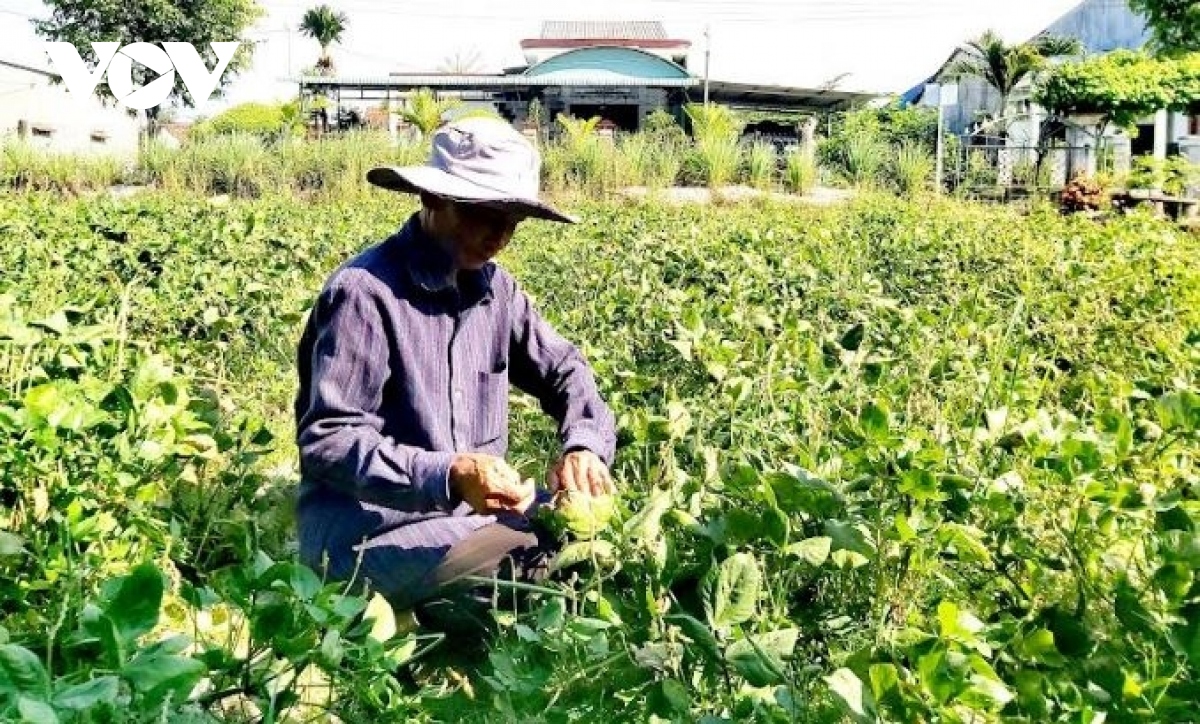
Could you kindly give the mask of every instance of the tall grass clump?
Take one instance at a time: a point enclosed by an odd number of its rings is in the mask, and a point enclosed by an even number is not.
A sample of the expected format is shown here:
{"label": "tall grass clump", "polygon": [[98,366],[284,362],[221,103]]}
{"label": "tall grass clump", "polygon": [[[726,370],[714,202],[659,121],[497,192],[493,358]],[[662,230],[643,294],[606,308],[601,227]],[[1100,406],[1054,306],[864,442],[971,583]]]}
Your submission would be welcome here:
{"label": "tall grass clump", "polygon": [[935,170],[935,163],[931,152],[922,144],[914,142],[905,142],[896,147],[892,162],[892,173],[897,189],[901,194],[908,195],[922,194],[929,190],[931,180]]}
{"label": "tall grass clump", "polygon": [[842,164],[847,179],[856,187],[868,189],[879,187],[886,164],[887,147],[873,134],[861,133],[847,138],[843,152]]}
{"label": "tall grass clump", "polygon": [[580,119],[564,115],[557,118],[559,129],[556,139],[547,145],[543,153],[543,172],[547,185],[554,190],[588,194],[597,194],[612,186],[617,160],[612,144],[598,136],[596,131],[601,118]]}
{"label": "tall grass clump", "polygon": [[689,104],[685,110],[691,122],[695,148],[695,158],[702,181],[712,188],[727,185],[735,176],[740,165],[742,153],[739,140],[743,124],[732,109],[724,106],[712,105]]}
{"label": "tall grass clump", "polygon": [[757,189],[768,189],[773,185],[778,161],[778,154],[774,144],[760,141],[753,144],[746,155],[748,180],[750,185]]}
{"label": "tall grass clump", "polygon": [[34,191],[54,191],[71,194],[105,189],[122,181],[125,174],[125,162],[120,158],[111,154],[65,152],[39,148],[25,141],[16,140],[4,142],[0,156],[0,187]]}
{"label": "tall grass clump", "polygon": [[802,195],[808,194],[817,185],[819,170],[815,155],[802,149],[798,148],[787,153],[784,175],[785,184],[789,191]]}

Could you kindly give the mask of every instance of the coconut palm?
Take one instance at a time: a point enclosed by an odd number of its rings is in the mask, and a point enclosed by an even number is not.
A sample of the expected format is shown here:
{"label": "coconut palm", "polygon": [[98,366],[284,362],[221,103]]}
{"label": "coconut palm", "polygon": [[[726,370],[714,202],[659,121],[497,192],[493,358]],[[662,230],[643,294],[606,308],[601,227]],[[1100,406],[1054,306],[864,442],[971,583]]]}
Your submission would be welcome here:
{"label": "coconut palm", "polygon": [[333,62],[329,54],[329,46],[340,42],[347,28],[348,17],[345,13],[335,10],[327,5],[323,4],[307,10],[302,18],[300,29],[302,33],[317,40],[321,49],[321,54],[316,67],[321,74],[333,74]]}
{"label": "coconut palm", "polygon": [[965,56],[948,67],[945,74],[948,79],[955,80],[965,77],[980,77],[1000,95],[999,116],[1003,117],[1007,111],[1008,101],[1016,87],[1024,80],[1047,66],[1049,59],[1062,56],[1076,55],[1083,52],[1083,46],[1077,39],[1050,35],[1043,35],[1024,43],[1009,46],[995,31],[988,30],[980,37],[970,41],[961,49]]}

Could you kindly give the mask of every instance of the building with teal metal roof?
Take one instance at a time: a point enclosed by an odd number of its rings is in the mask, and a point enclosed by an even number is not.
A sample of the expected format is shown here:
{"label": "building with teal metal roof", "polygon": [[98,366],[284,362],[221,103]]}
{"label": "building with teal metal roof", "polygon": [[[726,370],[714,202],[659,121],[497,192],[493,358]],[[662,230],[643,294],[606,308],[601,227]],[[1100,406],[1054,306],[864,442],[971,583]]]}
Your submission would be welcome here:
{"label": "building with teal metal roof", "polygon": [[706,84],[711,101],[743,108],[778,111],[820,111],[839,110],[873,96],[825,89],[806,89],[704,80],[685,67],[690,41],[668,37],[660,22],[580,23],[550,21],[543,25],[541,37],[520,42],[528,65],[496,74],[393,73],[385,76],[359,77],[306,76],[299,79],[302,98],[320,95],[339,103],[358,101],[404,101],[412,91],[426,87],[441,95],[450,95],[490,107],[518,126],[527,125],[531,103],[539,105],[547,122],[562,114],[586,118],[599,116],[609,125],[624,130],[637,130],[651,112],[661,108],[680,118],[684,104],[703,99]]}

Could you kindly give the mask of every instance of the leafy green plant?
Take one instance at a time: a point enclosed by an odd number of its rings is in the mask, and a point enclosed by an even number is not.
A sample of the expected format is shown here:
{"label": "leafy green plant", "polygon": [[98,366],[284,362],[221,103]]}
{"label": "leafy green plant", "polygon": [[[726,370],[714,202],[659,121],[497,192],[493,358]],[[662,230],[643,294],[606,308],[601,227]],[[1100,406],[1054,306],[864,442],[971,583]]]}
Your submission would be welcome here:
{"label": "leafy green plant", "polygon": [[[499,634],[475,662],[424,628],[406,634],[378,597],[295,564],[290,511],[297,472],[291,443],[294,341],[327,270],[404,222],[416,204],[406,197],[329,188],[319,204],[287,187],[221,202],[183,193],[151,191],[129,199],[27,192],[0,195],[0,404],[0,719],[79,721],[521,721],[525,720],[708,721],[1194,721],[1198,713],[1196,449],[1200,449],[1199,238],[1143,215],[1117,216],[1099,224],[1039,207],[1027,212],[929,197],[914,201],[870,192],[837,207],[767,201],[712,210],[650,202],[572,200],[583,225],[523,225],[502,259],[564,336],[577,340],[620,424],[613,474],[622,489],[607,526],[565,546],[551,579],[535,587],[487,586],[505,607],[491,614]],[[558,430],[533,406],[513,404],[509,460],[532,476],[559,450]],[[400,153],[363,137],[357,146],[295,144],[332,165],[339,154]]]}
{"label": "leafy green plant", "polygon": [[432,89],[422,88],[412,92],[405,106],[401,109],[400,115],[403,120],[417,128],[423,137],[428,138],[444,121],[446,114],[462,104],[457,98],[438,98]]}

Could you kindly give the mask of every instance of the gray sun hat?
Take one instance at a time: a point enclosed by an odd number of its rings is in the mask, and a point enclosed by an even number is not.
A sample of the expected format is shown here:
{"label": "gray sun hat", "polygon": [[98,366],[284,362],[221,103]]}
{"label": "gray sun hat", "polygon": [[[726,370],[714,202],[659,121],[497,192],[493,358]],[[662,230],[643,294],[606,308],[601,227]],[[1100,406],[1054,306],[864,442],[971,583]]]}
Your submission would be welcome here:
{"label": "gray sun hat", "polygon": [[367,172],[367,180],[378,187],[404,193],[427,193],[459,202],[474,203],[515,212],[527,216],[565,223],[576,223],[576,219],[561,212],[539,199],[540,158],[536,148],[507,122],[490,118],[465,118],[443,125],[433,134],[430,160],[426,166],[378,167]]}

